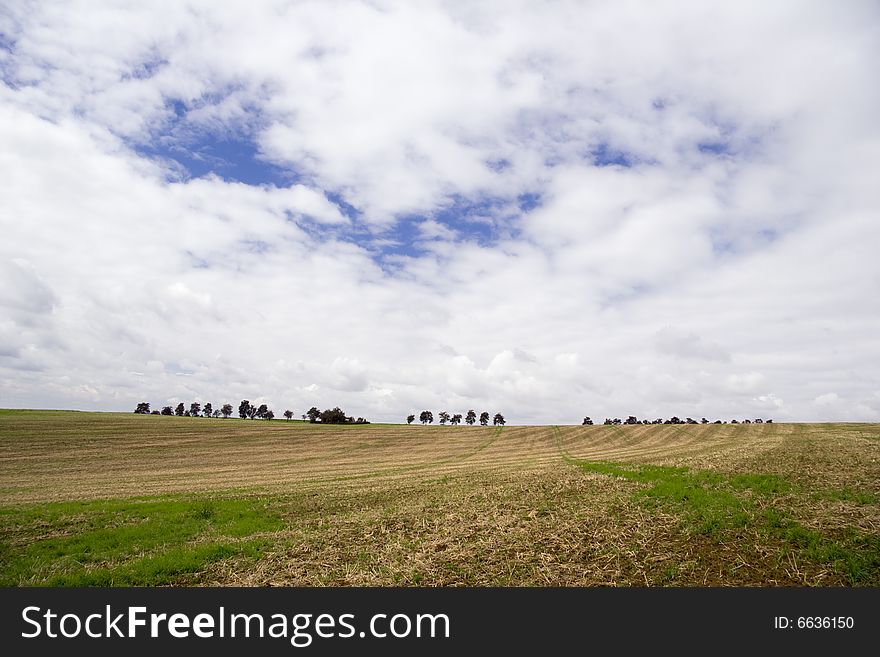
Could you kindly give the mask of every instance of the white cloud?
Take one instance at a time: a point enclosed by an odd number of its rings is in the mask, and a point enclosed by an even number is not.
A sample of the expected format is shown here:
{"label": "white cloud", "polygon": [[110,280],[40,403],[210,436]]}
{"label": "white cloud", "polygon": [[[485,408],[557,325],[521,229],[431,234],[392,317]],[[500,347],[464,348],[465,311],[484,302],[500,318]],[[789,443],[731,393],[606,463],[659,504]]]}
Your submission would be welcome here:
{"label": "white cloud", "polygon": [[752,371],[742,374],[730,374],[725,380],[727,386],[732,392],[741,393],[755,392],[765,381],[764,375],[759,372]]}
{"label": "white cloud", "polygon": [[770,394],[762,395],[754,399],[755,405],[757,407],[768,410],[781,410],[784,406],[784,401],[773,394],[769,393]]}
{"label": "white cloud", "polygon": [[427,240],[436,239],[447,241],[454,241],[456,236],[456,232],[444,225],[434,220],[425,220],[420,223],[418,227],[420,235]]}
{"label": "white cloud", "polygon": [[37,317],[50,313],[57,300],[53,292],[41,279],[27,261],[19,258],[14,258],[6,262],[0,262],[0,278],[3,282],[0,292],[0,304],[11,317],[17,317],[19,322],[30,324]]}
{"label": "white cloud", "polygon": [[[769,413],[791,419],[880,419],[878,227],[880,144],[875,76],[877,7],[869,3],[674,4],[412,3],[267,3],[249,7],[203,2],[154,4],[12,2],[2,28],[11,45],[0,52],[0,230],[0,405],[131,408],[138,400],[262,401],[294,410],[340,404],[351,414],[397,421],[416,408],[501,409],[510,421],[574,422],[586,415],[746,417]],[[211,176],[186,180],[171,162],[142,154],[158,147],[185,149],[210,136],[254,142],[258,164],[288,167],[293,184],[255,186]],[[442,218],[458,201],[472,202],[480,241],[467,223]],[[414,237],[397,231],[403,217],[416,224]],[[517,207],[523,193],[538,200],[528,213]],[[377,257],[392,245],[404,252]],[[422,250],[405,252],[410,237]],[[339,197],[356,211],[341,212]]]}
{"label": "white cloud", "polygon": [[671,326],[666,326],[656,333],[655,339],[658,350],[662,353],[681,358],[688,358],[715,361],[729,361],[730,357],[719,344],[703,340],[700,336]]}
{"label": "white cloud", "polygon": [[813,401],[813,403],[819,406],[835,406],[841,401],[839,396],[833,392],[832,392],[817,396]]}

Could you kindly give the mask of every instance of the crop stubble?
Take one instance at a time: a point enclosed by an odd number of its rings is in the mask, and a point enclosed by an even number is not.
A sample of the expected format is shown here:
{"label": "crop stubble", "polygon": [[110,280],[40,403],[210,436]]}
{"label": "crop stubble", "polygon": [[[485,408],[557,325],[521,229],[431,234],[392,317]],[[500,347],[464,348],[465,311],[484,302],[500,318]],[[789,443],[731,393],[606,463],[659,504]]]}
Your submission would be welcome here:
{"label": "crop stubble", "polygon": [[[723,473],[766,473],[792,482],[789,490],[766,498],[746,490],[743,498],[756,515],[777,507],[800,525],[831,539],[854,532],[878,535],[877,495],[880,491],[880,431],[876,425],[657,425],[613,427],[465,427],[374,425],[359,427],[325,427],[311,424],[103,414],[34,412],[0,414],[0,503],[9,507],[68,500],[114,499],[154,495],[260,497],[283,521],[283,528],[259,534],[262,548],[259,558],[214,560],[169,582],[177,584],[288,585],[829,585],[854,583],[834,562],[806,558],[781,535],[751,523],[707,535],[687,524],[680,505],[647,504],[637,495],[647,484],[579,469],[579,462],[612,462],[634,467],[649,464]],[[5,535],[36,541],[61,529],[51,527],[5,527]]]}

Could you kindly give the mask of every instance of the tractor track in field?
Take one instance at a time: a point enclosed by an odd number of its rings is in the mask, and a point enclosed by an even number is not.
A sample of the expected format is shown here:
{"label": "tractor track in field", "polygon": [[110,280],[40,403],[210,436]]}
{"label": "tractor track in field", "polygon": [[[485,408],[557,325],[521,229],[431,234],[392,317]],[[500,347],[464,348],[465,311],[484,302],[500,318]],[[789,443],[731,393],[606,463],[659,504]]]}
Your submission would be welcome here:
{"label": "tractor track in field", "polygon": [[70,414],[55,413],[33,426],[3,416],[5,439],[0,442],[0,495],[9,502],[153,494],[171,492],[226,490],[313,490],[331,486],[354,487],[384,481],[424,480],[461,473],[498,472],[555,467],[563,454],[579,460],[600,460],[726,468],[783,450],[785,441],[797,440],[803,427],[777,424],[749,425],[523,426],[498,427],[375,425],[360,427],[332,427],[302,423],[240,421],[97,414]]}

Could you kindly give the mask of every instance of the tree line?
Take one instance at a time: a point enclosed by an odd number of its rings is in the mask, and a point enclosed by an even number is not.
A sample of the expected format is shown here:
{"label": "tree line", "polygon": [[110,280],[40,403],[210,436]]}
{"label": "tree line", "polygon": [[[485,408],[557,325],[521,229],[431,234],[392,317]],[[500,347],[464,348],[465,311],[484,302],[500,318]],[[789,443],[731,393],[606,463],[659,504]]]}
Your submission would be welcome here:
{"label": "tree line", "polygon": [[[703,417],[699,422],[692,418],[688,417],[683,420],[676,416],[667,419],[659,418],[652,420],[645,419],[640,421],[636,416],[630,416],[624,421],[618,418],[611,419],[606,417],[602,425],[615,425],[660,424],[727,424],[727,421],[717,420],[710,422],[707,418]],[[765,423],[773,423],[772,419],[765,420],[758,418],[753,420],[749,419],[743,419],[742,424],[750,424],[753,422],[757,424]],[[594,423],[588,415],[583,421],[582,425],[593,425]],[[738,424],[741,422],[733,418],[730,424]]]}
{"label": "tree line", "polygon": [[[442,411],[438,413],[439,423],[444,426],[447,422],[454,426],[460,424],[462,420],[462,414],[455,414],[451,415],[446,411]],[[434,422],[434,416],[432,411],[424,410],[419,414],[419,420],[424,426]],[[474,410],[469,410],[464,418],[467,425],[474,425],[477,421],[477,416]],[[490,417],[489,413],[484,411],[479,416],[479,422],[481,426],[488,426]],[[506,421],[500,412],[494,415],[493,421],[493,425],[499,425],[504,426]],[[411,414],[406,417],[407,424],[412,424],[416,418],[415,414]]]}
{"label": "tree line", "polygon": [[[228,418],[233,414],[233,406],[227,403],[215,409],[211,403],[205,403],[203,407],[199,402],[192,402],[188,409],[182,401],[175,407],[165,406],[160,410],[151,410],[149,402],[139,402],[134,410],[134,414],[144,414],[185,417]],[[329,424],[370,424],[367,420],[361,417],[355,418],[346,415],[339,407],[319,411],[316,407],[312,407],[307,413],[302,415],[303,420],[308,419],[311,423],[319,422]],[[256,405],[245,399],[240,402],[237,415],[242,419],[258,419],[270,421],[275,418],[275,413],[266,404]],[[284,411],[283,416],[288,421],[293,418],[294,413],[290,409]]]}
{"label": "tree line", "polygon": [[346,415],[344,411],[338,407],[321,411],[313,406],[307,413],[303,415],[303,419],[308,419],[311,423],[336,424],[370,424],[370,422],[362,417],[354,418]]}
{"label": "tree line", "polygon": [[[228,418],[233,414],[233,406],[227,403],[215,409],[211,403],[205,403],[203,407],[199,402],[192,402],[188,409],[182,401],[175,407],[165,406],[160,410],[151,410],[150,402],[139,402],[133,413],[185,417]],[[347,416],[339,406],[330,409],[320,410],[314,406],[300,417],[312,423],[333,424],[371,424],[366,418]],[[625,421],[618,418],[605,418],[603,425],[637,425],[660,424],[668,425],[691,424],[726,424],[729,422],[718,419],[713,422],[704,417],[699,421],[689,417],[682,419],[675,415],[668,419],[640,420],[631,414]],[[488,426],[491,414],[483,410],[478,417],[472,408],[464,416],[443,411],[437,413],[440,425],[458,425],[464,420],[466,424],[473,425],[478,421],[481,426]],[[242,400],[239,405],[238,416],[242,419],[274,420],[276,414],[265,404],[258,405],[251,404],[249,400]],[[418,417],[423,426],[434,422],[433,411],[423,410]],[[773,423],[772,419],[758,419],[730,420],[730,424]],[[504,417],[499,411],[492,419],[492,425],[504,426],[506,422]],[[283,415],[286,420],[292,420],[294,413],[290,410],[285,410]],[[593,420],[588,416],[583,419],[582,425],[594,425]],[[406,419],[407,424],[412,424],[416,418],[415,414],[409,414]]]}

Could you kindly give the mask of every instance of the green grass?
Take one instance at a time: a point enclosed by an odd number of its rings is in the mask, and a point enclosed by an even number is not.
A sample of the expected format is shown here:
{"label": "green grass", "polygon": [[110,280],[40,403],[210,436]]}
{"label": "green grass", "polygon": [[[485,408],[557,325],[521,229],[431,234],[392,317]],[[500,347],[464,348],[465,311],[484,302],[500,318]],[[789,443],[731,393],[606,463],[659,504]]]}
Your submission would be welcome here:
{"label": "green grass", "polygon": [[785,492],[791,488],[789,483],[773,475],[725,475],[712,471],[691,471],[685,468],[649,465],[631,466],[607,462],[576,462],[583,470],[622,478],[649,485],[637,492],[636,496],[654,506],[671,506],[686,517],[691,530],[703,534],[709,534],[749,524],[753,505],[744,492],[760,495]]}
{"label": "green grass", "polygon": [[[851,585],[876,585],[880,580],[880,536],[862,533],[851,528],[839,536],[827,536],[802,526],[787,511],[761,504],[762,511],[755,503],[756,495],[772,503],[774,496],[792,491],[792,484],[777,476],[765,474],[725,474],[713,471],[692,471],[687,468],[647,465],[633,466],[609,462],[594,462],[570,460],[585,471],[618,477],[644,484],[634,495],[646,505],[671,511],[681,515],[688,530],[721,541],[738,531],[748,528],[782,543],[780,560],[790,554],[829,566],[836,572],[842,574]],[[844,489],[824,492],[825,498],[872,504],[876,498],[869,493]],[[672,570],[666,575],[671,578]]]}
{"label": "green grass", "polygon": [[880,536],[860,533],[850,529],[835,538],[826,537],[799,524],[786,513],[775,509],[766,509],[763,513],[764,526],[771,534],[784,540],[790,547],[790,551],[820,563],[830,564],[836,571],[845,575],[850,584],[876,586],[880,578]]}
{"label": "green grass", "polygon": [[861,490],[857,490],[850,487],[843,487],[845,488],[821,491],[814,494],[813,498],[817,500],[831,500],[849,502],[860,505],[874,505],[878,504],[878,499],[877,495],[869,491]]}
{"label": "green grass", "polygon": [[96,586],[115,585],[157,585],[173,583],[179,576],[200,571],[211,561],[239,556],[250,557],[258,555],[262,542],[257,534],[279,530],[284,524],[262,499],[182,499],[162,497],[137,499],[70,502],[0,508],[0,585]]}

